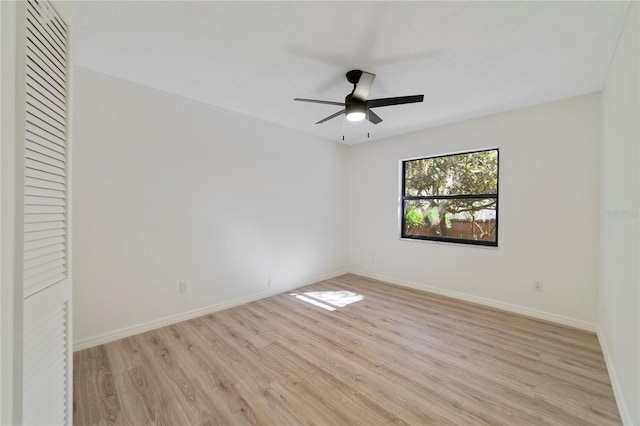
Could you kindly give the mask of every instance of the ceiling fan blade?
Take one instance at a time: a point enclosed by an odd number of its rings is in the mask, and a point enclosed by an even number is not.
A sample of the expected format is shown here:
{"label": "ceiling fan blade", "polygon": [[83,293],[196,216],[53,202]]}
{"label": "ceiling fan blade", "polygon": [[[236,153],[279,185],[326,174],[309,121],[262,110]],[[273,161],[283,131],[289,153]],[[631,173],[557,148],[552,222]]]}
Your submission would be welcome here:
{"label": "ceiling fan blade", "polygon": [[299,101],[303,102],[316,103],[334,105],[340,106],[344,106],[346,104],[339,102],[328,101],[311,99],[298,98],[294,98],[294,101]]}
{"label": "ceiling fan blade", "polygon": [[383,121],[378,115],[371,110],[367,110],[368,120],[374,124],[377,124]]}
{"label": "ceiling fan blade", "polygon": [[374,74],[363,71],[352,93],[352,97],[363,100],[366,100],[369,94],[371,88],[376,76]]}
{"label": "ceiling fan blade", "polygon": [[386,98],[374,99],[368,101],[367,104],[369,108],[388,106],[404,104],[412,103],[423,102],[424,95],[415,95],[411,96],[407,96]]}
{"label": "ceiling fan blade", "polygon": [[316,124],[321,124],[327,121],[345,113],[345,111],[344,109],[340,111],[325,118],[315,123]]}

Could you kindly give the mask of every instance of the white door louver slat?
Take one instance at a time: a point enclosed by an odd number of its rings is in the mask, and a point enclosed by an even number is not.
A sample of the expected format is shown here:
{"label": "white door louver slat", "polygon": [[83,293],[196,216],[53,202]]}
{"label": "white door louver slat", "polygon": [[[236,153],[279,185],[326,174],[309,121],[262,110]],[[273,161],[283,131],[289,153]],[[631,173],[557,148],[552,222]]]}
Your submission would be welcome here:
{"label": "white door louver slat", "polygon": [[22,234],[22,277],[24,292],[24,316],[22,422],[26,425],[62,425],[71,423],[70,366],[69,306],[70,292],[68,249],[68,168],[67,145],[68,123],[68,74],[69,68],[67,27],[47,0],[29,0],[22,4],[24,8],[24,139],[24,183],[23,187],[24,211]]}
{"label": "white door louver slat", "polygon": [[36,142],[40,141],[48,143],[48,148],[52,144],[57,145],[63,148],[64,146],[61,141],[65,140],[59,135],[62,134],[51,126],[42,124],[40,119],[36,119],[28,113],[26,123],[28,128],[27,137],[26,139]]}
{"label": "white door louver slat", "polygon": [[[33,317],[29,329],[24,332],[25,340],[36,338],[36,344],[44,339],[42,337],[38,339],[39,331],[41,328],[46,326],[46,324],[52,321],[56,321],[56,318],[64,318],[65,313],[61,311],[57,310],[52,310],[50,315],[37,318]],[[42,355],[40,354],[33,354],[34,357]],[[35,347],[35,345],[31,346]]]}
{"label": "white door louver slat", "polygon": [[62,227],[64,227],[64,220],[65,218],[63,214],[32,214],[26,215],[25,224],[25,228],[34,225],[38,225],[42,223],[62,223]]}
{"label": "white door louver slat", "polygon": [[25,272],[25,280],[26,286],[32,286],[42,282],[50,278],[64,273],[67,270],[64,266],[64,259],[58,259],[58,260],[44,264],[38,267],[29,269]]}
{"label": "white door louver slat", "polygon": [[28,15],[34,18],[43,26],[44,30],[51,34],[58,44],[64,51],[66,57],[67,35],[66,24],[63,23],[58,17],[47,14],[47,16],[43,18],[43,16],[37,9],[40,3],[47,3],[42,1],[41,2],[29,0],[30,8]]}
{"label": "white door louver slat", "polygon": [[34,133],[27,133],[26,137],[26,141],[34,143],[56,152],[60,154],[64,155],[66,151],[65,152],[64,146],[62,146],[49,140],[44,137]]}
{"label": "white door louver slat", "polygon": [[57,198],[63,199],[66,197],[63,191],[48,189],[43,189],[43,188],[27,186],[25,191],[27,195],[31,195],[44,197]]}
{"label": "white door louver slat", "polygon": [[64,103],[64,88],[55,75],[40,59],[39,55],[38,55],[33,52],[29,52],[26,64],[29,72],[28,81],[37,83],[40,87],[40,89],[52,95],[57,99],[59,103]]}
{"label": "white door louver slat", "polygon": [[[51,374],[49,366],[47,363],[47,356],[42,354],[48,349],[63,349],[64,343],[55,332],[48,336],[34,335],[34,340],[28,341],[34,352],[32,359],[37,364],[37,368],[25,373],[25,381],[31,383],[24,389],[33,393],[39,392],[38,388],[33,385],[40,378],[44,378],[45,375]],[[52,318],[47,325],[43,325],[40,329],[52,326],[60,326],[64,324],[64,317]],[[58,360],[58,361],[52,365],[56,366],[63,360]]]}
{"label": "white door louver slat", "polygon": [[27,177],[25,180],[25,185],[28,186],[38,188],[42,188],[58,190],[64,190],[64,184],[49,181],[41,179]]}
{"label": "white door louver slat", "polygon": [[42,291],[46,291],[47,288],[54,285],[64,279],[65,275],[64,272],[66,271],[62,267],[60,271],[52,271],[49,273],[40,274],[40,276],[33,277],[29,279],[25,280],[25,288],[35,293]]}
{"label": "white door louver slat", "polygon": [[[41,85],[50,91],[54,90],[59,92],[58,86],[56,86],[58,79],[64,80],[64,76],[60,74],[55,65],[51,60],[45,58],[44,54],[43,54],[36,49],[28,46],[27,44],[27,57],[32,64],[36,64],[34,71],[39,70],[42,72],[33,73],[28,76],[28,79],[38,81],[38,80],[46,82]],[[56,96],[60,102],[64,100],[64,94],[62,93]]]}
{"label": "white door louver slat", "polygon": [[41,152],[30,150],[27,146],[27,151],[25,152],[25,156],[30,159],[36,161],[47,164],[51,166],[57,167],[63,169],[64,169],[64,160],[59,160],[55,158],[39,153]]}
{"label": "white door louver slat", "polygon": [[52,133],[48,132],[44,129],[35,125],[33,122],[26,120],[27,139],[30,135],[34,135],[38,138],[58,145],[64,149],[65,141],[56,135]]}
{"label": "white door louver slat", "polygon": [[64,190],[55,189],[47,188],[42,187],[44,181],[37,181],[32,183],[34,185],[25,185],[26,195],[33,195],[41,197],[61,198],[65,198],[67,197]]}
{"label": "white door louver slat", "polygon": [[66,230],[63,228],[59,228],[57,229],[53,229],[36,231],[28,232],[25,231],[25,236],[24,240],[27,242],[30,241],[41,240],[47,238],[59,236],[63,236],[66,234]]}
{"label": "white door louver slat", "polygon": [[51,272],[50,276],[51,275],[56,275],[52,272],[57,269],[61,266],[64,273],[64,266],[65,260],[62,258],[40,265],[40,266],[28,269],[25,273],[25,278],[34,278],[42,274]]}
{"label": "white door louver slat", "polygon": [[[25,332],[25,341],[29,341],[32,348],[37,349],[44,347],[51,347],[57,343],[62,344],[56,337],[55,333],[47,335],[41,335],[40,330],[48,327],[54,322],[63,323],[65,315],[64,311],[55,310],[50,312],[47,316],[40,319],[37,323],[33,324],[29,331]],[[47,355],[37,350],[32,356],[35,360],[46,358]],[[26,373],[26,378],[31,374],[37,373],[42,366],[38,364],[38,367]]]}
{"label": "white door louver slat", "polygon": [[48,31],[42,25],[42,21],[38,19],[34,19],[32,14],[31,16],[27,15],[27,37],[32,40],[32,44],[36,46],[52,60],[57,63],[58,69],[62,74],[66,74],[66,65],[64,61],[66,54],[62,51],[60,42],[55,36],[55,31]]}
{"label": "white door louver slat", "polygon": [[27,54],[34,59],[38,58],[45,66],[43,68],[47,70],[59,85],[64,85],[65,75],[66,77],[65,65],[62,64],[63,60],[60,58],[60,54],[49,46],[47,46],[47,43],[39,37],[36,34],[33,30],[34,25],[27,25],[27,38],[28,42],[27,49]]}
{"label": "white door louver slat", "polygon": [[65,161],[65,150],[61,147],[46,140],[35,136],[36,135],[27,135],[26,142],[26,148],[39,153],[55,159]]}
{"label": "white door louver slat", "polygon": [[[37,2],[29,1],[29,2],[32,7],[27,8],[27,20],[33,23],[38,23],[43,31],[47,33],[62,51],[65,57],[67,53],[66,46],[66,35],[63,34],[62,38],[59,37],[60,33],[56,31],[55,25],[58,23],[54,21],[52,26],[42,25],[43,21],[40,14],[36,13],[32,8],[37,7]],[[51,17],[52,21],[56,19],[55,17]],[[63,29],[63,33],[67,32]]]}
{"label": "white door louver slat", "polygon": [[[32,383],[24,389],[27,391],[36,394],[39,392],[46,391],[46,387],[39,388],[35,385],[39,379],[45,379],[55,373],[55,369],[51,369],[50,366],[59,367],[64,360],[60,359],[50,365],[47,361],[47,356],[43,356],[42,353],[47,350],[61,350],[64,346],[64,341],[59,340],[59,336],[54,333],[46,338],[43,336],[34,336],[40,340],[28,342],[32,344],[36,342],[40,344],[31,346],[34,352],[33,361],[39,366],[32,371],[25,374],[25,381]],[[59,320],[52,320],[50,325],[59,326],[64,325],[64,317]]]}
{"label": "white door louver slat", "polygon": [[[36,66],[31,70],[36,72],[46,81],[50,80],[51,88],[60,91],[63,100],[64,98],[64,90],[60,90],[61,87],[64,87],[65,73],[61,71],[53,56],[49,56],[46,52],[43,52],[43,46],[38,40],[33,37],[28,37],[29,44],[27,48],[27,55],[28,63]],[[44,75],[50,76],[50,78],[45,78]]]}
{"label": "white door louver slat", "polygon": [[40,240],[46,238],[59,236],[63,236],[67,233],[63,226],[58,228],[50,229],[43,230],[31,231],[30,232],[25,230],[25,236],[24,241],[29,241]]}
{"label": "white door louver slat", "polygon": [[55,175],[50,173],[43,172],[39,170],[33,169],[25,169],[25,176],[28,178],[35,178],[43,180],[48,181],[65,184],[66,182],[64,176]]}
{"label": "white door louver slat", "polygon": [[64,105],[64,96],[53,86],[46,86],[46,77],[40,75],[38,69],[44,74],[47,75],[44,71],[34,64],[32,64],[32,60],[28,57],[27,64],[27,71],[31,73],[27,80],[27,93],[36,97],[37,94],[46,98],[55,110],[65,110]]}
{"label": "white door louver slat", "polygon": [[41,117],[35,109],[29,105],[27,105],[29,110],[27,113],[27,122],[34,125],[43,130],[47,133],[53,135],[59,140],[64,141],[64,131],[62,131],[55,125],[58,124],[52,121],[54,120],[49,120],[45,117]]}
{"label": "white door louver slat", "polygon": [[[40,389],[36,388],[27,390],[26,393],[31,399],[38,400],[48,400],[53,407],[64,406],[64,398],[60,397],[57,390],[45,387]],[[44,417],[45,413],[48,408],[44,407],[38,407],[39,409],[32,414],[34,418]],[[54,381],[57,379],[56,374],[51,374],[46,377],[42,377],[39,381],[46,383],[45,380]],[[53,412],[48,414],[48,416],[52,414],[57,417],[63,416],[64,414],[60,408],[56,408]],[[52,365],[50,369],[59,368],[58,365]]]}
{"label": "white door louver slat", "polygon": [[[28,218],[30,214],[65,214],[65,206],[25,206],[25,212]],[[48,221],[64,220],[62,219],[49,219]],[[25,224],[32,223],[32,221],[25,220]]]}
{"label": "white door louver slat", "polygon": [[65,155],[66,152],[63,145],[50,140],[44,135],[41,135],[42,131],[43,130],[36,128],[33,129],[36,131],[27,133],[26,138],[27,142],[32,142],[39,145],[56,152],[59,154]]}
{"label": "white door louver slat", "polygon": [[[46,386],[41,387],[32,387],[25,389],[25,393],[32,399],[37,400],[47,400],[51,402],[53,406],[63,405],[63,397],[60,396],[56,390]],[[49,368],[42,375],[37,378],[36,383],[49,383],[54,382],[59,378],[55,371],[61,369],[61,365],[66,361],[61,359],[60,361],[47,363]],[[39,409],[34,414],[36,416],[43,416]],[[60,351],[60,349],[56,347],[52,347],[51,350],[55,350]],[[62,413],[57,412],[56,415],[60,416]]]}
{"label": "white door louver slat", "polygon": [[53,159],[64,162],[65,160],[65,156],[57,151],[32,141],[28,140],[26,142],[26,149],[28,150]]}
{"label": "white door louver slat", "polygon": [[25,253],[26,253],[32,250],[64,243],[67,241],[64,237],[58,236],[59,237],[54,237],[33,241],[25,242],[24,245]]}
{"label": "white door louver slat", "polygon": [[27,214],[24,221],[25,225],[29,225],[39,223],[49,222],[64,221],[65,219],[64,214]]}
{"label": "white door louver slat", "polygon": [[37,81],[44,90],[56,96],[60,102],[64,103],[65,98],[65,94],[64,88],[60,81],[60,76],[56,76],[53,70],[52,71],[53,64],[50,65],[41,60],[41,54],[35,50],[27,50],[27,60],[26,64],[29,69],[28,81]]}
{"label": "white door louver slat", "polygon": [[59,37],[57,37],[62,43],[65,47],[67,46],[67,36],[66,25],[62,22],[60,18],[54,16],[52,20],[54,25],[53,26],[53,32]]}
{"label": "white door louver slat", "polygon": [[35,258],[25,262],[25,278],[31,278],[47,271],[51,271],[60,266],[64,266],[66,259],[58,253],[52,252]]}
{"label": "white door louver slat", "polygon": [[33,112],[38,114],[42,118],[50,122],[51,124],[56,126],[59,130],[64,131],[65,125],[65,118],[56,113],[50,108],[45,104],[44,104],[37,99],[32,98],[31,96],[27,96],[27,105],[31,108]]}
{"label": "white door louver slat", "polygon": [[[50,222],[64,221],[66,219],[66,215],[63,213],[52,212],[50,213],[45,211],[41,213],[31,213],[25,214],[25,225],[32,224]],[[44,210],[49,208],[52,209],[56,208],[61,209],[65,206],[29,206],[29,210],[36,209],[36,208]]]}
{"label": "white door louver slat", "polygon": [[65,206],[65,200],[63,199],[50,198],[46,197],[26,196],[24,201],[32,205],[52,205]]}
{"label": "white door louver slat", "polygon": [[39,20],[33,18],[33,16],[27,16],[27,20],[28,38],[35,40],[39,43],[39,49],[46,52],[48,56],[54,60],[61,69],[64,75],[66,74],[65,70],[66,66],[64,63],[64,58],[66,57],[66,53],[59,43],[50,31],[44,30],[40,24]]}
{"label": "white door louver slat", "polygon": [[66,25],[62,22],[60,18],[54,16],[52,20],[53,21],[53,25],[52,27],[54,31],[53,32],[58,36],[57,38],[62,42],[64,46],[67,46],[67,36]]}
{"label": "white door louver slat", "polygon": [[25,264],[25,269],[29,269],[37,267],[37,266],[48,262],[53,260],[60,259],[64,258],[64,253],[55,252],[41,256],[35,258],[24,262]]}
{"label": "white door louver slat", "polygon": [[60,267],[53,270],[47,272],[25,280],[25,288],[35,293],[43,290],[50,286],[55,284],[59,282],[65,278],[65,274],[66,270],[64,267]]}
{"label": "white door louver slat", "polygon": [[48,51],[40,42],[38,39],[28,34],[27,37],[27,54],[32,60],[37,61],[52,79],[51,84],[64,82],[65,78],[65,72],[57,62],[56,64],[55,56],[56,56],[55,52]]}
{"label": "white door louver slat", "polygon": [[31,233],[31,232],[47,230],[65,228],[65,223],[61,221],[57,222],[51,222],[33,223],[25,224],[24,229],[24,233]]}
{"label": "white door louver slat", "polygon": [[29,270],[25,271],[25,278],[24,282],[25,288],[39,287],[38,291],[43,289],[43,286],[49,284],[54,284],[63,279],[66,269],[63,261],[63,265],[59,265],[45,270],[44,271],[27,278],[26,276],[29,272]]}
{"label": "white door louver slat", "polygon": [[[46,359],[48,358],[45,351],[47,349],[51,349],[64,346],[64,341],[61,341],[55,333],[53,333],[47,336],[34,335],[34,340],[30,341],[30,344],[34,351],[32,360],[36,362],[37,367],[30,371],[25,373],[25,378],[27,381],[34,382],[39,377],[46,373],[47,369]],[[53,325],[62,325],[64,322],[64,317],[60,316],[59,318],[50,318],[49,324],[41,326],[42,329]],[[27,389],[33,385],[31,385],[26,387]]]}
{"label": "white door louver slat", "polygon": [[42,110],[49,111],[53,116],[57,116],[60,120],[67,120],[63,109],[57,104],[51,101],[48,97],[44,95],[38,90],[34,87],[28,83],[27,86],[27,101],[40,105]]}
{"label": "white door louver slat", "polygon": [[[41,371],[39,375],[34,375],[32,379],[36,383],[40,382],[45,383],[55,380],[57,375],[56,371],[63,368],[65,360],[61,359],[56,362],[46,363],[46,368]],[[53,399],[54,404],[59,406],[63,399],[60,395],[56,395],[51,389],[45,386],[41,387],[33,386],[25,389],[25,393],[29,395],[34,399]],[[63,349],[62,345],[58,346],[53,346],[45,349],[59,351]]]}
{"label": "white door louver slat", "polygon": [[50,55],[59,63],[63,70],[65,69],[66,65],[64,62],[66,55],[59,45],[54,40],[51,33],[43,29],[38,20],[34,20],[32,16],[27,16],[27,26],[29,34],[30,35],[37,38],[45,47],[47,51],[55,54]]}
{"label": "white door louver slat", "polygon": [[35,249],[25,253],[25,262],[39,257],[45,255],[52,253],[59,252],[63,252],[64,248],[65,248],[64,244],[55,244],[57,245],[48,246],[37,249]]}
{"label": "white door louver slat", "polygon": [[[36,418],[42,418],[48,415],[58,418],[65,415],[63,411],[62,413],[62,409],[58,408],[47,414],[48,407],[41,407],[38,411],[34,412],[33,417]],[[61,405],[63,400],[58,397],[56,399],[56,394],[51,392],[47,395],[43,395],[39,398],[46,399],[51,399],[52,406],[57,407]]]}
{"label": "white door louver slat", "polygon": [[[60,368],[64,360],[61,359],[51,364],[47,363],[46,357],[41,356],[32,358],[38,365],[38,369],[35,369],[27,374],[25,374],[25,381],[33,383],[33,384],[25,388],[26,392],[35,395],[49,391],[46,386],[39,388],[33,385],[38,383],[39,379],[44,381],[49,377],[55,375],[55,370]],[[63,348],[64,344],[54,333],[50,339],[44,340],[42,342],[38,347],[33,347],[34,353],[38,354],[45,350],[55,350],[59,351]],[[59,326],[63,324],[63,321],[53,321],[55,325]]]}
{"label": "white door louver slat", "polygon": [[[38,160],[34,160],[28,157],[27,157],[25,162],[25,166],[31,169],[36,171],[49,173],[49,175],[59,176],[63,181],[66,174],[64,168],[64,167],[53,166],[44,162]],[[26,152],[24,156],[28,155]],[[49,177],[51,180],[51,176],[46,176]],[[47,180],[46,178],[42,180]]]}
{"label": "white door louver slat", "polygon": [[[53,333],[47,337],[38,335],[33,337],[37,340],[28,341],[34,351],[32,360],[38,366],[31,371],[25,374],[25,382],[30,382],[30,385],[26,386],[25,390],[34,394],[39,392],[46,391],[47,387],[38,388],[36,385],[39,379],[45,379],[55,373],[55,369],[51,369],[50,366],[59,367],[63,359],[59,359],[50,364],[47,361],[47,357],[41,354],[47,350],[56,350],[58,351],[64,347],[64,343],[57,334]],[[58,318],[52,318],[48,326],[60,326],[64,324],[64,317]]]}
{"label": "white door louver slat", "polygon": [[[37,111],[56,121],[64,128],[65,117],[60,111],[64,105],[56,96],[53,96],[53,100],[50,100],[52,93],[47,96],[42,95],[40,91],[27,87],[27,104],[36,111]],[[31,81],[37,82],[36,78]],[[58,102],[53,102],[54,99]]]}
{"label": "white door louver slat", "polygon": [[28,425],[55,425],[66,424],[68,417],[66,412],[67,388],[67,370],[69,366],[69,354],[67,348],[67,335],[65,330],[68,326],[68,315],[67,302],[61,301],[59,297],[52,297],[56,301],[57,309],[52,306],[48,309],[44,309],[43,305],[47,302],[43,296],[34,301],[38,308],[38,319],[33,315],[26,315],[25,324],[28,328],[24,340],[24,353],[25,363],[23,399],[23,424]]}
{"label": "white door louver slat", "polygon": [[39,162],[37,162],[29,158],[26,158],[25,163],[25,168],[30,168],[34,170],[42,171],[63,177],[66,175],[64,168],[52,166]]}

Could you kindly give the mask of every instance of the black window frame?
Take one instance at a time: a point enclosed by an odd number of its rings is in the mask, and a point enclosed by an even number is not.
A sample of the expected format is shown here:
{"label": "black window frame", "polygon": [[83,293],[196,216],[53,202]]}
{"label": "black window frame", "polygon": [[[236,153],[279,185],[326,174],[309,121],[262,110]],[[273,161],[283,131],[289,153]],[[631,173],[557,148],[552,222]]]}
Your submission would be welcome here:
{"label": "black window frame", "polygon": [[[500,155],[499,148],[488,148],[478,150],[450,153],[402,160],[401,165],[400,234],[400,239],[432,241],[480,246],[498,247],[499,215],[499,194],[500,172]],[[423,196],[406,196],[406,165],[408,162],[455,156],[489,151],[495,151],[497,155],[497,182],[495,194],[467,194],[445,195]],[[443,199],[488,199],[493,197],[496,201],[495,206],[496,217],[495,221],[495,241],[477,240],[449,237],[429,236],[410,234],[406,234],[406,209],[407,201],[416,200]]]}

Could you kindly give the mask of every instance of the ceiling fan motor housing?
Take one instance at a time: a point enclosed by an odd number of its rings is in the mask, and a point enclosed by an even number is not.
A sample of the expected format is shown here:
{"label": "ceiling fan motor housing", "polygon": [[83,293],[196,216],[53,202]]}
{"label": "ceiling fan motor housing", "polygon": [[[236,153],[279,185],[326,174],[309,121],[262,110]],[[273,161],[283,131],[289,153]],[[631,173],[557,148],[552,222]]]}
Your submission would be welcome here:
{"label": "ceiling fan motor housing", "polygon": [[367,109],[367,101],[355,98],[350,94],[345,97],[345,113],[347,118],[351,121],[358,121],[366,117]]}

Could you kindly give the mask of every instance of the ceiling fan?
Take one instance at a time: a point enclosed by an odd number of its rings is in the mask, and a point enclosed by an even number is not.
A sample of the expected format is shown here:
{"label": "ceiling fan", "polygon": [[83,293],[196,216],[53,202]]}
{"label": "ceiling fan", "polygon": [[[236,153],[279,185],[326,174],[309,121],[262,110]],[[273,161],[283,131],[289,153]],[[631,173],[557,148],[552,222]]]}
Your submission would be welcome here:
{"label": "ceiling fan", "polygon": [[359,70],[352,70],[346,73],[347,80],[354,85],[353,91],[345,97],[345,103],[311,99],[295,98],[294,101],[315,103],[344,106],[345,108],[319,121],[314,124],[320,124],[344,114],[349,121],[360,121],[366,118],[375,125],[383,121],[371,108],[421,102],[423,101],[424,95],[419,95],[372,99],[368,99],[368,95],[375,78],[375,74]]}

